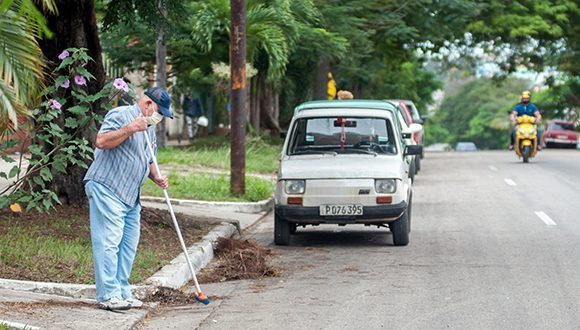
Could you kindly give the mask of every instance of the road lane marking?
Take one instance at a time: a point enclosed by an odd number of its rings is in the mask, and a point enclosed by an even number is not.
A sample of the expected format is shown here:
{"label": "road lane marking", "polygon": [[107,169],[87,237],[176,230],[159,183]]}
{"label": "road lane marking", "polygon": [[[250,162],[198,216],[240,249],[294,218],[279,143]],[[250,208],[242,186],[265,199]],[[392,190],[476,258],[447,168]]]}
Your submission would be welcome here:
{"label": "road lane marking", "polygon": [[535,214],[548,226],[555,226],[557,225],[545,212],[541,211],[535,211]]}
{"label": "road lane marking", "polygon": [[498,171],[498,168],[492,165],[489,165],[490,170],[494,171]]}
{"label": "road lane marking", "polygon": [[505,178],[504,180],[506,183],[507,184],[510,186],[515,186],[517,185],[513,180],[509,178]]}

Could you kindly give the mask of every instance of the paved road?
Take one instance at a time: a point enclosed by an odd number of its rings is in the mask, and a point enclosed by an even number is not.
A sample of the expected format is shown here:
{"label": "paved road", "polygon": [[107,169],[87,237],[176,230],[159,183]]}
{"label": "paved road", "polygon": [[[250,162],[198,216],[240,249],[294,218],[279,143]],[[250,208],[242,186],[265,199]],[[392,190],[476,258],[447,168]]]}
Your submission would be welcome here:
{"label": "paved road", "polygon": [[411,241],[409,247],[394,247],[388,229],[324,226],[299,230],[289,247],[275,248],[272,241],[273,219],[270,215],[246,234],[274,249],[277,254],[274,262],[285,270],[281,278],[207,285],[204,292],[223,296],[213,304],[174,311],[152,319],[149,328],[189,328],[198,326],[203,329],[346,329],[368,329],[391,328],[403,329],[448,328],[460,329],[533,328],[580,328],[580,152],[573,150],[546,150],[529,164],[522,164],[511,152],[429,153],[414,188],[414,206]]}

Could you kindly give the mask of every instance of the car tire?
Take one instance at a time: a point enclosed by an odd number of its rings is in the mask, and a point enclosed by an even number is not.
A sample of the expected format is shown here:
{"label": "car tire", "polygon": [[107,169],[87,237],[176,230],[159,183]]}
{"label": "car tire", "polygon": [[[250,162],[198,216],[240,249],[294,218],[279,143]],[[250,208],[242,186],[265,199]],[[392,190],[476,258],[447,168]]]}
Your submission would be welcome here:
{"label": "car tire", "polygon": [[415,171],[415,159],[413,158],[409,167],[409,177],[414,183]]}
{"label": "car tire", "polygon": [[288,245],[290,240],[291,227],[291,223],[275,214],[274,217],[274,243],[277,245]]}
{"label": "car tire", "polygon": [[415,161],[415,167],[416,171],[415,171],[417,175],[420,172],[421,168],[421,158],[420,156],[416,156]]}
{"label": "car tire", "polygon": [[399,219],[395,221],[390,223],[389,227],[393,237],[393,242],[395,246],[405,246],[409,244],[409,219],[410,209],[408,208]]}

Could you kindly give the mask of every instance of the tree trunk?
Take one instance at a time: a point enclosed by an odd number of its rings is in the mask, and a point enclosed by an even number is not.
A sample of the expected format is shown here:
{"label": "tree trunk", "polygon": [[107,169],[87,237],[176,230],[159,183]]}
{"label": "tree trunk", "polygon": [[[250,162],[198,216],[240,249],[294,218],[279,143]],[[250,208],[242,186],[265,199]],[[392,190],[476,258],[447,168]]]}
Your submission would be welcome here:
{"label": "tree trunk", "polygon": [[[166,59],[167,51],[165,41],[165,22],[163,17],[159,21],[157,40],[156,41],[156,86],[165,89],[167,88],[167,82]],[[157,144],[158,147],[165,147],[166,143],[166,120],[165,118],[156,126]],[[165,0],[158,0],[157,4],[159,12],[165,17]]]}
{"label": "tree trunk", "polygon": [[252,90],[251,95],[251,105],[250,109],[251,115],[251,122],[252,126],[258,135],[260,132],[260,108],[259,104],[260,98],[259,100],[260,87],[258,81],[258,77],[251,79]]}
{"label": "tree trunk", "polygon": [[328,78],[328,73],[330,70],[330,65],[329,60],[326,56],[322,56],[320,59],[317,67],[315,91],[314,96],[316,100],[327,100],[328,98],[327,94]]}
{"label": "tree trunk", "polygon": [[260,104],[261,122],[263,123],[263,127],[270,130],[272,135],[280,133],[280,129],[277,118],[275,114],[275,105],[276,99],[274,96],[272,83],[268,82],[264,78],[261,79]]}
{"label": "tree trunk", "polygon": [[[65,48],[86,48],[94,61],[87,64],[87,70],[97,78],[89,81],[87,86],[89,94],[93,94],[101,90],[105,81],[105,72],[103,66],[97,25],[93,0],[56,0],[59,16],[46,14],[47,23],[49,28],[54,34],[52,38],[41,40],[39,44],[48,62],[48,70],[52,71],[60,62],[58,56]],[[82,181],[86,171],[78,166],[68,166],[66,175],[56,171],[52,171],[53,177],[47,188],[55,192],[61,199],[62,203],[75,204],[82,204],[86,203],[84,188]],[[95,133],[88,128],[80,135],[93,143],[95,139]],[[91,111],[99,111],[101,105],[95,102]],[[45,150],[51,149],[51,145],[45,145]],[[58,121],[64,121],[64,113]]]}

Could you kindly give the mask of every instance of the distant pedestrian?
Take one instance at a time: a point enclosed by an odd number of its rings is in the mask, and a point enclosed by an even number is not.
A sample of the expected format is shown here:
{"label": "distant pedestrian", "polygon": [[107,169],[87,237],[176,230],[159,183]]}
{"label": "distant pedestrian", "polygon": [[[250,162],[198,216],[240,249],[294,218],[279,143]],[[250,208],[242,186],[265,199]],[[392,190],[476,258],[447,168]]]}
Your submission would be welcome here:
{"label": "distant pedestrian", "polygon": [[332,100],[335,99],[337,90],[336,87],[336,83],[331,72],[328,72],[327,78],[327,96],[328,100]]}
{"label": "distant pedestrian", "polygon": [[120,310],[143,306],[142,302],[133,298],[129,280],[139,240],[141,203],[139,199],[141,187],[148,177],[163,189],[169,187],[167,178],[158,174],[152,164],[152,158],[148,150],[144,134],[148,134],[156,150],[155,125],[165,117],[173,118],[170,108],[170,98],[166,91],[160,88],[151,88],[146,91],[144,96],[136,104],[114,108],[107,113],[97,136],[94,159],[84,179],[85,189],[90,204],[90,224],[96,288],[96,297],[100,308],[111,310]]}

